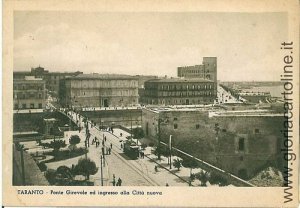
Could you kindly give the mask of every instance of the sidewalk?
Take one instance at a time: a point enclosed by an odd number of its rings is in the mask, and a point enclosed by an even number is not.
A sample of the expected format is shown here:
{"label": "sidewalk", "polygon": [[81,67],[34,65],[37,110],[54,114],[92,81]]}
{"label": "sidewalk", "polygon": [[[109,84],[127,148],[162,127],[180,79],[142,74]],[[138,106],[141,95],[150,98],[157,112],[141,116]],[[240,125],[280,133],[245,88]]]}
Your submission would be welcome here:
{"label": "sidewalk", "polygon": [[[140,158],[136,160],[129,160],[124,159],[124,162],[126,162],[138,171],[145,177],[147,177],[153,182],[157,185],[161,186],[165,186],[167,183],[171,186],[188,186],[188,183],[175,175],[166,170],[162,168],[158,168],[158,173],[154,169],[157,164],[153,161],[157,160],[153,158],[157,157],[152,154],[148,147],[148,151],[145,152],[150,159],[146,157],[142,159]],[[89,124],[89,128],[92,135],[102,135],[106,136],[108,142],[113,144],[113,148],[112,151],[120,156],[124,152],[121,148],[121,144],[128,139],[125,138],[131,134],[121,129],[115,128],[113,129],[113,133],[105,131],[101,131],[94,127],[91,129]],[[182,176],[183,179],[188,180],[189,174],[189,169],[187,174],[183,174],[188,176]],[[163,166],[165,166],[164,161],[157,161]],[[176,173],[176,169],[172,168],[171,172]],[[76,117],[73,112],[71,116]],[[122,136],[119,135],[122,133]],[[184,168],[181,169],[184,170]]]}

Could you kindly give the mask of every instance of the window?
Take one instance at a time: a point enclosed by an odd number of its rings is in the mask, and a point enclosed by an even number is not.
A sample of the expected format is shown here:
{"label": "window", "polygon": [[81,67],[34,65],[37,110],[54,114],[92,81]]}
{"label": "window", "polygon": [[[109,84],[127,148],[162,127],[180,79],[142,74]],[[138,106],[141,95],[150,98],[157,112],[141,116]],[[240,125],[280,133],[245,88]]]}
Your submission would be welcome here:
{"label": "window", "polygon": [[244,151],[245,149],[245,139],[243,138],[239,138],[239,140],[238,147],[239,151]]}
{"label": "window", "polygon": [[178,127],[178,125],[176,124],[174,124],[174,129],[177,129]]}
{"label": "window", "polygon": [[173,120],[176,121],[177,121],[177,118],[175,116]]}
{"label": "window", "polygon": [[25,109],[26,109],[26,104],[22,104],[22,108]]}
{"label": "window", "polygon": [[42,98],[42,95],[40,94],[37,96],[40,98]]}
{"label": "window", "polygon": [[39,103],[38,106],[39,109],[42,109],[42,103]]}
{"label": "window", "polygon": [[18,109],[18,104],[14,104],[14,109]]}
{"label": "window", "polygon": [[259,134],[260,133],[259,129],[255,129],[255,134]]}
{"label": "window", "polygon": [[199,129],[200,127],[200,125],[198,124],[196,124],[196,129]]}
{"label": "window", "polygon": [[31,110],[32,109],[34,109],[34,104],[32,102],[30,105]]}

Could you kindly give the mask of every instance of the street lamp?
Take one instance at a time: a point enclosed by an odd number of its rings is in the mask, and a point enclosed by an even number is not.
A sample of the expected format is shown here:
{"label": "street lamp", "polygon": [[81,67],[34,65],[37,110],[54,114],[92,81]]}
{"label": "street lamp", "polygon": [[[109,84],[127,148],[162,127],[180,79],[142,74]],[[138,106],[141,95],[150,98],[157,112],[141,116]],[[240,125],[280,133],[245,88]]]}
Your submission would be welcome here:
{"label": "street lamp", "polygon": [[158,159],[160,160],[161,159],[160,150],[161,135],[160,124],[161,126],[161,118],[159,118],[158,121],[158,144],[157,149]]}
{"label": "street lamp", "polygon": [[100,155],[100,166],[101,180],[101,186],[103,186],[103,172],[102,159],[102,155]]}
{"label": "street lamp", "polygon": [[172,135],[170,135],[169,142],[169,147],[170,161],[170,169],[172,169]]}

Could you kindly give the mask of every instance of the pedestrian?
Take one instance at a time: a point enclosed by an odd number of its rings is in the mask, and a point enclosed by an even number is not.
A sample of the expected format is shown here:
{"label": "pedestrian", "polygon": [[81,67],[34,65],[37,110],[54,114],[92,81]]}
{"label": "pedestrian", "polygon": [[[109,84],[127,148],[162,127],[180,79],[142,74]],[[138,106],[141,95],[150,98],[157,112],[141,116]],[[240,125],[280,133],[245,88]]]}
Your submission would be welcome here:
{"label": "pedestrian", "polygon": [[120,133],[120,137],[122,137],[122,133]]}
{"label": "pedestrian", "polygon": [[109,148],[109,155],[111,155],[111,148]]}
{"label": "pedestrian", "polygon": [[105,135],[104,139],[106,143],[106,141],[107,139]]}
{"label": "pedestrian", "polygon": [[122,182],[122,181],[119,177],[117,182],[118,184],[118,186],[121,186]]}
{"label": "pedestrian", "polygon": [[121,142],[121,150],[123,148],[123,144]]}
{"label": "pedestrian", "polygon": [[166,187],[170,186],[168,185],[170,184],[166,183]]}
{"label": "pedestrian", "polygon": [[111,142],[110,147],[112,150],[112,146],[113,146]]}
{"label": "pedestrian", "polygon": [[102,140],[102,146],[105,146],[104,140]]}
{"label": "pedestrian", "polygon": [[114,177],[112,183],[114,187],[116,184],[115,178]]}

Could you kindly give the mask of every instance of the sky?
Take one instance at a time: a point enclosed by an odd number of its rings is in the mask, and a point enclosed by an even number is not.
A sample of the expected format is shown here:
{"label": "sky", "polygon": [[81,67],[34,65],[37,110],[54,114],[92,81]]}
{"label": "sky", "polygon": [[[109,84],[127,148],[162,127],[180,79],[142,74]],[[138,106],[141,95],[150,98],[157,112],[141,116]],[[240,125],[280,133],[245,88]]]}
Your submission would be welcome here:
{"label": "sky", "polygon": [[280,47],[281,42],[288,39],[287,17],[285,13],[224,13],[202,12],[84,12],[60,12],[54,11],[44,12],[27,12],[19,11],[14,13],[14,71],[26,71],[34,67],[40,66],[50,71],[81,71],[85,73],[110,73],[135,75],[140,74],[176,77],[178,66],[198,65],[202,63],[202,57],[217,56],[218,64],[218,80],[225,81],[274,81],[279,80],[282,69],[283,57]]}

